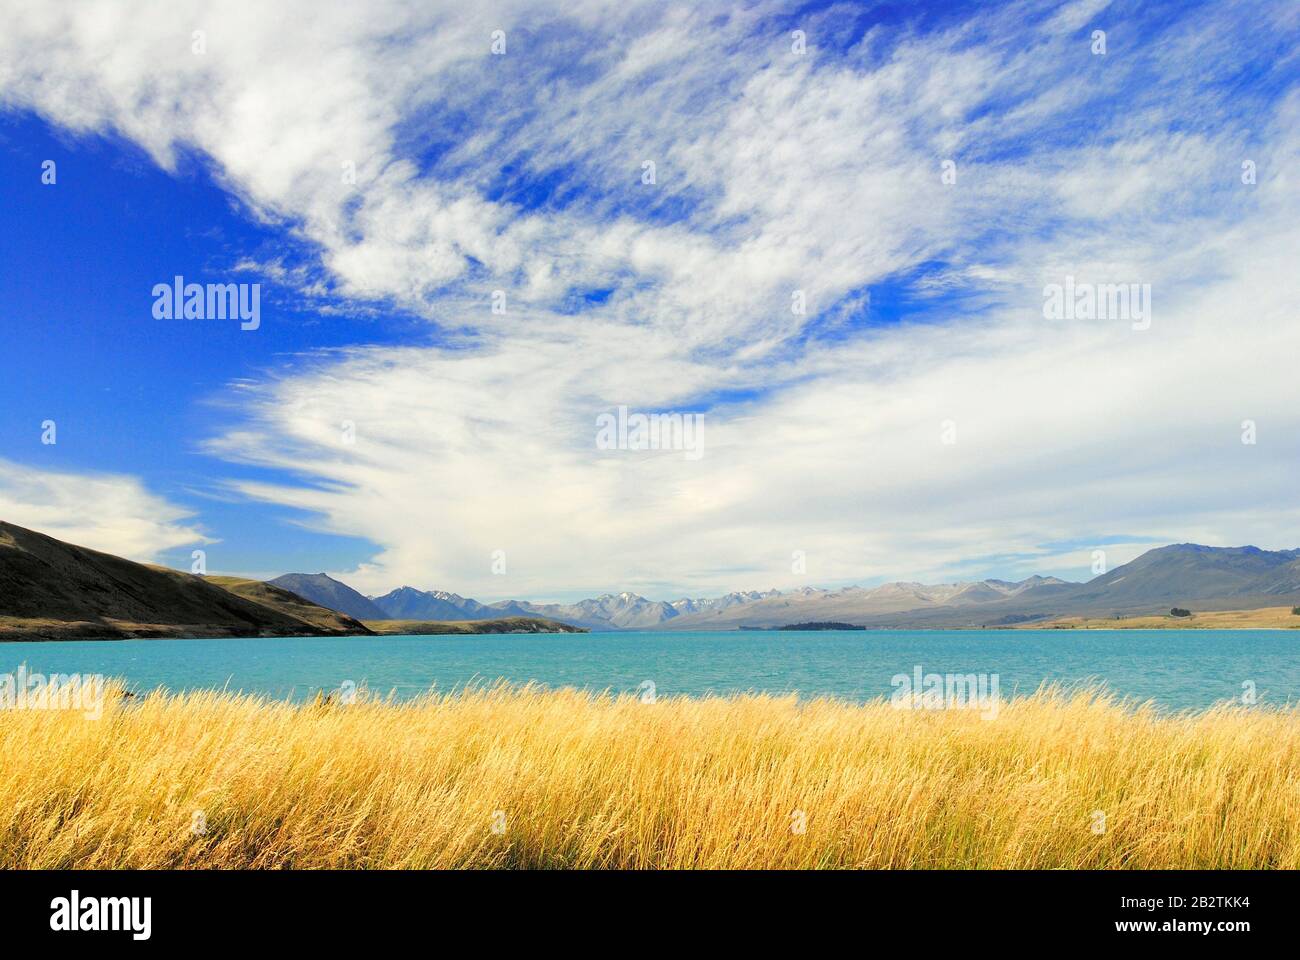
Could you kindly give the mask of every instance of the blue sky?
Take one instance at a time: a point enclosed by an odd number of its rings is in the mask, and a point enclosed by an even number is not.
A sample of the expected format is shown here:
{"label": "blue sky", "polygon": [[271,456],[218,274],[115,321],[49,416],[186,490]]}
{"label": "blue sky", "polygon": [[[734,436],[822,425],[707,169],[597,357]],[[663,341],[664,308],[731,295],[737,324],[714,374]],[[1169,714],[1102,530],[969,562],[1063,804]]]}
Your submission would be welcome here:
{"label": "blue sky", "polygon": [[[229,381],[287,363],[303,351],[365,343],[397,343],[429,338],[427,328],[386,312],[382,318],[332,317],[301,309],[292,289],[264,289],[265,311],[276,318],[253,339],[231,324],[153,321],[151,287],[178,274],[199,282],[228,275],[233,263],[285,242],[282,232],[259,227],[213,180],[205,164],[194,159],[176,176],[159,171],[138,149],[114,136],[69,135],[28,114],[14,113],[1,126],[0,176],[14,186],[5,212],[14,268],[0,275],[0,295],[8,310],[7,373],[0,441],[7,454],[28,465],[59,470],[135,474],[203,518],[200,528],[221,539],[226,569],[275,569],[303,563],[336,567],[356,562],[374,548],[360,539],[323,535],[299,527],[285,533],[286,511],[252,501],[230,502],[217,481],[250,472],[215,460],[200,450],[198,440],[219,427]],[[160,552],[161,561],[188,569],[191,545]],[[57,185],[43,185],[38,174],[46,158],[57,162]],[[49,418],[57,422],[57,444],[43,446],[41,423]]]}
{"label": "blue sky", "polygon": [[[1087,578],[1097,549],[1114,565],[1167,541],[1296,546],[1292,471],[1300,439],[1294,384],[1298,22],[1295,4],[1082,3],[680,6],[498,4],[470,12],[378,4],[371,12],[181,3],[163,13],[128,4],[104,18],[95,4],[9,10],[0,81],[0,153],[6,268],[0,275],[7,376],[0,383],[0,516],[107,550],[182,567],[202,547],[212,571],[261,575],[325,569],[374,594],[404,583],[480,596],[562,599],[630,588],[659,598],[756,588],[1046,573]],[[1043,318],[1043,286],[1064,279],[1151,286],[1155,322],[1143,332],[1116,318],[1072,324]],[[151,288],[179,274],[192,282],[261,283],[262,324],[153,318]],[[594,418],[620,404],[641,412],[703,414],[704,452],[597,449]],[[57,422],[58,443],[41,444],[43,421]],[[506,54],[491,54],[492,31],[505,31]],[[44,161],[57,163],[57,183],[40,182]]]}

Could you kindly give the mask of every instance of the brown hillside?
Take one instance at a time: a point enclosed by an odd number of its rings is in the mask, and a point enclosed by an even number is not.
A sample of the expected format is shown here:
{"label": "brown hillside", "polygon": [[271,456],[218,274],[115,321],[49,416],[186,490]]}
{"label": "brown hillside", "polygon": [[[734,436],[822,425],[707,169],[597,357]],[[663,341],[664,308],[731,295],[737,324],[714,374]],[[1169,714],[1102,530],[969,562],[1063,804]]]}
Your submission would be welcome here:
{"label": "brown hillside", "polygon": [[270,587],[264,597],[261,590],[243,589],[244,597],[204,578],[156,566],[142,564],[65,542],[0,520],[0,639],[116,638],[131,636],[277,636],[367,633],[361,624]]}

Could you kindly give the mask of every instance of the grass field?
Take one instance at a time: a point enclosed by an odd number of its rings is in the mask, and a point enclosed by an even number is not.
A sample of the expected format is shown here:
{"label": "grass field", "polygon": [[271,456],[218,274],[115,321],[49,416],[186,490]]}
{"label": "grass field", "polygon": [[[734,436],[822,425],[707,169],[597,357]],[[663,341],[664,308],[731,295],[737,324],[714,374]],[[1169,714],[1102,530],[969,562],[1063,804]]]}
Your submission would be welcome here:
{"label": "grass field", "polygon": [[1097,629],[1104,630],[1127,629],[1300,629],[1300,615],[1293,614],[1290,606],[1243,610],[1209,611],[1194,612],[1191,617],[1174,617],[1169,615],[1112,617],[1065,617],[1017,625],[1024,629]]}
{"label": "grass field", "polygon": [[129,867],[623,867],[627,868],[928,867],[1235,868],[1300,866],[1300,712],[1230,706],[1195,715],[1160,715],[1090,695],[1044,694],[1005,703],[992,720],[972,711],[899,711],[889,706],[757,696],[648,702],[567,692],[497,687],[398,705],[375,700],[295,706],[218,693],[109,701],[98,721],[71,711],[0,710],[0,741],[7,772],[0,784],[0,868]]}

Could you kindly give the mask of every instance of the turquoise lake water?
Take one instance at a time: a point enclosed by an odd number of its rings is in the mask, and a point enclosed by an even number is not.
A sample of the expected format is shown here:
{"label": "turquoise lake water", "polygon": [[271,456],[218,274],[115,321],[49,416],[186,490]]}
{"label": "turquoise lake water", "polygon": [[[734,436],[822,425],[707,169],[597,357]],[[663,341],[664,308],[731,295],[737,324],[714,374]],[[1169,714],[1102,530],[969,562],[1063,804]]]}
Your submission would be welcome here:
{"label": "turquoise lake water", "polygon": [[887,631],[680,633],[631,632],[547,635],[102,641],[0,644],[0,673],[15,672],[20,664],[42,673],[95,673],[124,678],[135,690],[222,688],[298,700],[351,683],[404,698],[435,688],[441,691],[499,679],[620,692],[635,692],[646,679],[653,682],[658,697],[758,691],[865,700],[892,694],[891,679],[920,665],[925,673],[998,674],[1001,696],[1031,692],[1046,680],[1072,684],[1100,681],[1117,693],[1173,709],[1204,708],[1218,701],[1241,698],[1244,681],[1253,681],[1261,705],[1300,703],[1300,631],[981,631]]}

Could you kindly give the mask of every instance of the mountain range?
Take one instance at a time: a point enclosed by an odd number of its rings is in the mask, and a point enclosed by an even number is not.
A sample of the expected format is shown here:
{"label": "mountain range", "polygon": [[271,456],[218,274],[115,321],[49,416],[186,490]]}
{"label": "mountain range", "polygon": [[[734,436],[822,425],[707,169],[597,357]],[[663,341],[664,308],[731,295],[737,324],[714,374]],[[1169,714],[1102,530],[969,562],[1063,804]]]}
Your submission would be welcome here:
{"label": "mountain range", "polygon": [[0,640],[137,637],[369,635],[373,633],[524,632],[578,630],[729,630],[830,622],[881,628],[931,628],[1029,625],[1080,618],[1105,621],[1168,614],[1174,606],[1200,612],[1273,610],[1283,616],[1300,603],[1300,550],[1267,551],[1252,546],[1224,548],[1185,543],[1150,550],[1130,562],[1081,584],[1039,575],[1018,581],[991,579],[941,584],[894,582],[877,586],[732,592],[716,598],[652,600],[626,590],[566,604],[508,600],[484,603],[449,592],[404,587],[370,598],[326,574],[289,574],[268,582],[221,576],[200,576],[112,556],[0,521]]}
{"label": "mountain range", "polygon": [[[1083,583],[1036,575],[1020,581],[992,579],[942,584],[894,582],[872,587],[814,588],[736,592],[708,599],[651,600],[631,592],[604,595],[567,604],[507,600],[486,604],[445,591],[424,591],[406,585],[385,595],[367,598],[325,575],[291,575],[271,581],[326,606],[346,591],[350,604],[360,601],[378,608],[384,618],[419,620],[470,620],[518,616],[543,617],[596,630],[699,630],[776,627],[798,622],[836,621],[876,627],[926,627],[1005,626],[1069,616],[1115,617],[1166,613],[1174,606],[1204,610],[1251,609],[1300,603],[1300,550],[1267,551],[1251,546],[1222,548],[1186,543],[1153,549],[1124,565]],[[361,607],[335,607],[348,613]]]}
{"label": "mountain range", "polygon": [[[295,588],[238,577],[193,574],[120,558],[0,521],[0,641],[201,637],[371,636],[377,633],[427,634],[572,632],[579,629],[537,617],[480,618],[468,623],[393,621],[349,587],[322,575],[282,579]],[[304,595],[315,593],[327,600],[319,604]],[[356,610],[357,618],[338,607]],[[358,616],[376,617],[364,624]]]}

